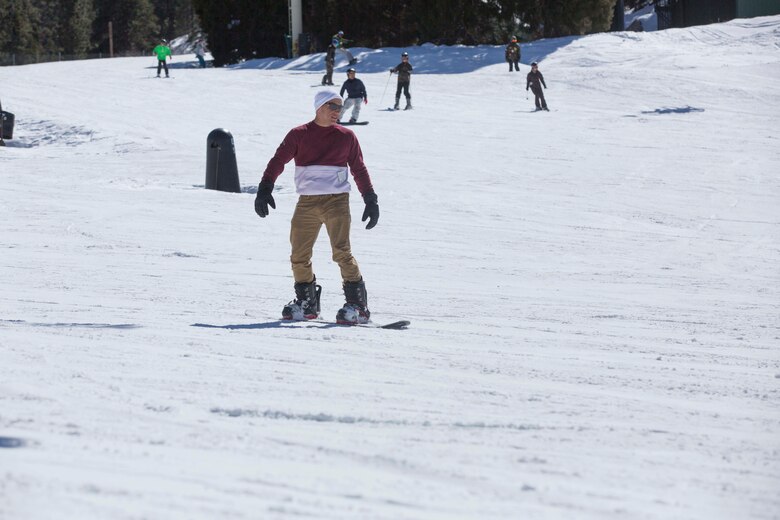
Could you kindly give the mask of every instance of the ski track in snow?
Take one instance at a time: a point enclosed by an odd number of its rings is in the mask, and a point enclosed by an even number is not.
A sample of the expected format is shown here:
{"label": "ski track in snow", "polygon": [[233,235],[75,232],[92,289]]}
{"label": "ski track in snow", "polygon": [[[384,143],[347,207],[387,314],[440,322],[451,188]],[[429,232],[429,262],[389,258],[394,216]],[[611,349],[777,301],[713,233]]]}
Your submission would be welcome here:
{"label": "ski track in snow", "polygon": [[[780,227],[777,122],[780,118],[780,16],[679,30],[608,34],[538,42],[523,47],[523,64],[541,55],[551,113],[528,114],[524,73],[506,73],[502,47],[412,48],[414,111],[386,112],[395,84],[381,97],[396,50],[363,51],[359,73],[369,90],[368,127],[355,127],[383,209],[378,227],[369,232],[355,219],[352,246],[367,282],[370,306],[377,322],[411,319],[409,330],[271,325],[292,293],[288,232],[296,198],[289,165],[275,190],[277,209],[263,221],[253,214],[254,185],[287,130],[311,118],[312,79],[322,74],[321,57],[249,62],[233,69],[178,70],[176,82],[145,81],[146,57],[0,68],[4,108],[17,114],[16,135],[0,153],[0,268],[3,278],[0,301],[0,518],[184,518],[485,519],[489,518],[780,519],[780,272]],[[230,194],[203,190],[206,134],[218,126],[233,131],[244,193]],[[325,319],[331,319],[342,302],[339,275],[323,233],[314,251]],[[362,203],[353,193],[353,216],[362,214]]]}

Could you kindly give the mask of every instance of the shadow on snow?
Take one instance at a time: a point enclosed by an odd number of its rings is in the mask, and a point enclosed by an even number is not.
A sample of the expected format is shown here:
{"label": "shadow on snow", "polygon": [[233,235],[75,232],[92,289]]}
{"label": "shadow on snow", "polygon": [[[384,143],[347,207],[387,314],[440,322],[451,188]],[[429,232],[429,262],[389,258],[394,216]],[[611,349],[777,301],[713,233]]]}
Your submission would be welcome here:
{"label": "shadow on snow", "polygon": [[[399,64],[401,52],[405,51],[410,54],[410,63],[414,66],[414,74],[454,74],[469,73],[489,66],[505,63],[505,45],[493,45],[467,46],[463,45],[441,46],[427,43],[420,46],[400,47],[388,47],[379,49],[361,48],[351,48],[350,51],[359,62],[354,66],[359,73],[372,73],[385,72]],[[323,52],[292,59],[270,58],[255,59],[227,67],[231,70],[280,70],[297,72],[322,74],[325,68]],[[559,38],[538,40],[530,43],[521,44],[521,62],[527,65],[534,61],[539,62],[552,53],[580,38],[579,35]],[[346,59],[337,53],[335,69],[345,69],[348,64]]]}
{"label": "shadow on snow", "polygon": [[328,323],[313,321],[299,321],[276,320],[263,323],[239,324],[232,324],[220,325],[201,323],[195,323],[190,326],[204,328],[213,328],[231,330],[246,330],[269,329],[300,328],[342,328],[345,326],[332,323]]}

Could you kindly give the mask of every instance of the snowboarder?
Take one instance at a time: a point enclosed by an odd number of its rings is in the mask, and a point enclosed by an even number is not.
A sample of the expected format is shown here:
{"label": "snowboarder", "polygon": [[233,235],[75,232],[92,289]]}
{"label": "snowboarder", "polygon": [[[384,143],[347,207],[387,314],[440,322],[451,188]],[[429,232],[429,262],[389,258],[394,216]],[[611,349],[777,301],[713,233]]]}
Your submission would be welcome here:
{"label": "snowboarder", "polygon": [[356,123],[359,116],[362,103],[368,104],[366,89],[362,81],[356,78],[356,70],[350,67],[347,71],[348,78],[341,87],[340,94],[342,98],[346,90],[348,96],[343,105],[343,107],[339,117],[340,121],[350,108],[352,108],[352,114],[349,120],[350,123]]}
{"label": "snowboarder", "polygon": [[398,73],[398,78],[394,109],[398,110],[399,108],[400,97],[403,90],[406,100],[406,105],[404,110],[412,109],[411,98],[409,90],[411,75],[413,68],[409,61],[409,56],[407,52],[403,52],[401,55],[401,62],[395,67],[390,70],[391,75],[394,73]]}
{"label": "snowboarder", "polygon": [[357,63],[357,59],[355,59],[351,53],[346,48],[346,44],[352,42],[353,40],[346,39],[344,36],[344,32],[340,30],[338,33],[334,34],[332,38],[331,43],[337,50],[345,54],[349,61],[348,65],[353,65]]}
{"label": "snowboarder", "polygon": [[205,56],[205,45],[202,39],[198,39],[195,43],[194,52],[199,62],[200,68],[206,68],[206,64],[204,56]]}
{"label": "snowboarder", "polygon": [[272,194],[274,183],[290,160],[295,160],[295,185],[299,198],[291,222],[290,240],[292,249],[291,260],[294,279],[295,298],[281,310],[283,319],[296,320],[316,319],[319,315],[321,286],[317,285],[311,262],[314,245],[323,223],[330,238],[333,257],[340,267],[346,303],[337,313],[336,321],[343,324],[368,323],[370,316],[365,285],[357,263],[351,252],[350,239],[349,176],[350,170],[365,204],[362,221],[369,220],[366,229],[371,229],[377,224],[379,216],[378,198],[373,188],[357,137],[350,129],[336,124],[342,107],[342,101],[337,93],[329,91],[319,91],[314,98],[315,120],[289,131],[264,170],[255,201],[255,211],[261,218],[269,215],[269,207],[276,208]]}
{"label": "snowboarder", "polygon": [[516,37],[512,36],[511,42],[507,46],[505,52],[505,58],[509,65],[509,71],[512,72],[514,66],[514,71],[520,71],[519,63],[521,56],[521,51]]}
{"label": "snowboarder", "polygon": [[326,73],[323,77],[322,82],[323,86],[327,85],[331,86],[334,85],[332,79],[333,72],[335,61],[335,57],[336,47],[331,43],[328,47],[325,55]]}
{"label": "snowboarder", "polygon": [[531,70],[527,76],[527,81],[526,92],[530,87],[535,96],[535,105],[537,111],[542,110],[549,111],[542,89],[542,84],[546,90],[547,87],[542,74],[538,69],[538,65],[535,61],[531,65]]}
{"label": "snowboarder", "polygon": [[164,69],[166,78],[169,77],[169,72],[166,59],[168,58],[172,59],[171,51],[167,44],[167,39],[161,39],[159,44],[153,49],[153,53],[157,56],[158,61],[157,70],[157,77],[160,78],[161,69],[165,68]]}

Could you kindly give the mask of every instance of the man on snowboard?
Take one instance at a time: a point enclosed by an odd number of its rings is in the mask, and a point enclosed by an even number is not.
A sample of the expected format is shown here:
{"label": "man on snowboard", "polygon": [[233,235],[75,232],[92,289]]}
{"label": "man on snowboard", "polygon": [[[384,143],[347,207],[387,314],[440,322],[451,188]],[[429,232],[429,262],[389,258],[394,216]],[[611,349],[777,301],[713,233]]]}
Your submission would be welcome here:
{"label": "man on snowboard", "polygon": [[323,223],[329,236],[334,260],[338,263],[341,272],[346,303],[337,313],[336,322],[344,324],[368,323],[370,316],[365,285],[357,263],[351,252],[350,239],[349,174],[351,173],[365,203],[362,221],[369,220],[366,229],[371,229],[377,224],[379,216],[378,198],[374,191],[368,171],[363,161],[362,152],[356,135],[349,129],[337,124],[343,106],[340,96],[334,92],[320,91],[314,96],[315,120],[290,130],[267,165],[260,182],[255,203],[255,210],[261,218],[269,215],[269,206],[275,209],[275,203],[272,193],[275,181],[283,171],[285,164],[294,159],[296,192],[300,195],[291,223],[290,239],[292,248],[291,261],[295,284],[295,298],[282,309],[282,318],[290,320],[307,320],[319,317],[321,287],[317,284],[311,261],[314,244]]}
{"label": "man on snowboard", "polygon": [[348,123],[356,123],[359,116],[362,103],[368,104],[366,88],[362,81],[356,78],[356,70],[350,67],[347,71],[348,78],[341,87],[340,92],[341,97],[346,92],[348,96],[341,111],[340,120],[352,107],[352,112]]}

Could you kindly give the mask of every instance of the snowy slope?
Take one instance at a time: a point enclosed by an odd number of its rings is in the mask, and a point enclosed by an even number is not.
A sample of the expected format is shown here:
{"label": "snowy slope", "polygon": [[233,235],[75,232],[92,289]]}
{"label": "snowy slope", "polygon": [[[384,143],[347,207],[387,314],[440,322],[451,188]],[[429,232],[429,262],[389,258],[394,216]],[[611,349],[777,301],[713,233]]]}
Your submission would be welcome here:
{"label": "snowy slope", "polygon": [[[533,113],[522,73],[506,73],[501,47],[410,47],[415,111],[386,112],[395,92],[386,70],[397,63],[400,49],[356,50],[370,99],[361,116],[372,124],[356,128],[381,203],[380,225],[368,232],[355,220],[352,247],[366,279],[372,313],[381,322],[407,317],[414,322],[407,332],[342,328],[319,323],[291,326],[275,321],[292,294],[288,234],[295,198],[290,165],[277,183],[277,210],[261,221],[253,212],[254,186],[287,130],[312,118],[311,101],[324,69],[321,55],[291,61],[259,60],[228,69],[193,69],[194,56],[175,56],[172,80],[155,80],[152,57],[0,67],[3,108],[17,115],[16,137],[0,153],[0,519],[78,518],[579,519],[780,519],[780,271],[780,142],[780,16],[682,30],[609,34],[538,42],[523,47],[523,63],[539,60],[552,113]],[[244,194],[204,191],[206,135],[217,126],[233,131]],[[323,234],[314,257],[326,318],[332,318],[342,301],[339,276]],[[353,214],[363,212],[359,197],[352,197]]]}

